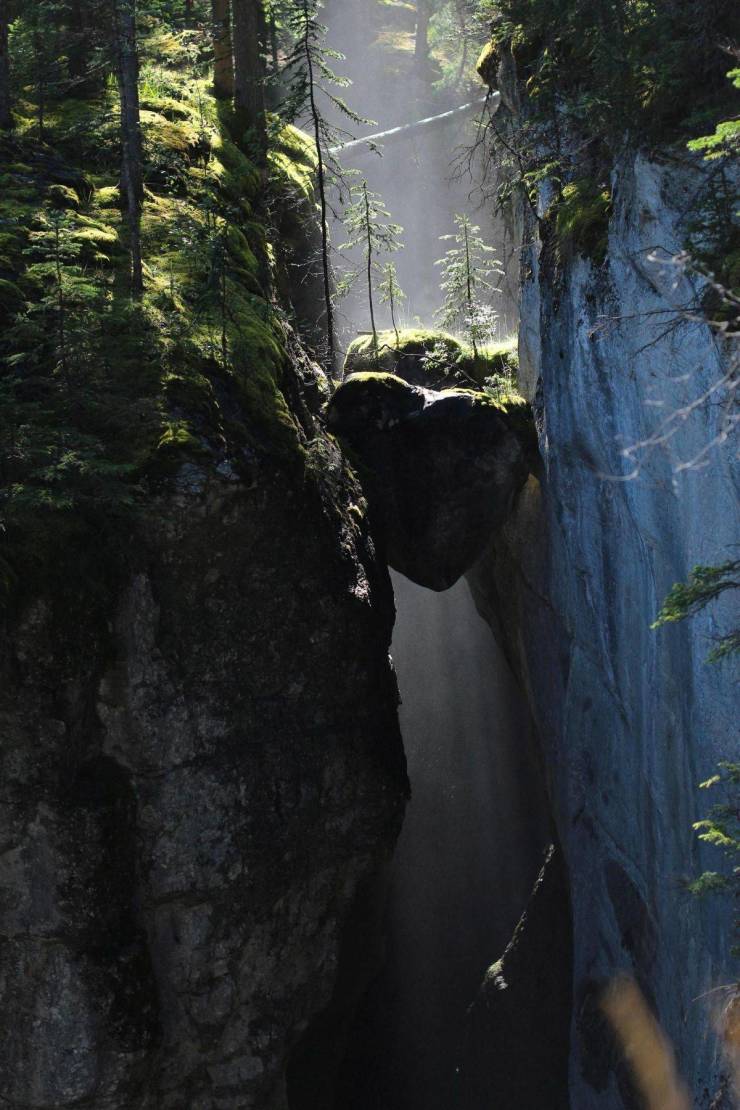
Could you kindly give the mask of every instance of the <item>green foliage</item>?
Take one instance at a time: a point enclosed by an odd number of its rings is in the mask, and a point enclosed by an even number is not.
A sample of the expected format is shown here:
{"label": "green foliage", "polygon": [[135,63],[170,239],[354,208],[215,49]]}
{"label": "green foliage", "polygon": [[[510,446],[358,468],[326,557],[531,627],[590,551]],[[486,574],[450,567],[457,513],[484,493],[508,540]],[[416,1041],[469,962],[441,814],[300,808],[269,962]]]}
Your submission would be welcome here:
{"label": "green foliage", "polygon": [[326,27],[317,19],[321,0],[299,0],[287,9],[286,20],[292,43],[281,77],[288,91],[280,108],[283,122],[290,124],[304,116],[310,121],[317,159],[316,183],[318,196],[322,245],[321,258],[326,325],[326,365],[332,371],[336,354],[334,319],[334,296],[330,257],[328,213],[328,190],[332,185],[341,191],[346,176],[334,154],[336,147],[352,136],[348,131],[329,121],[323,106],[327,105],[351,124],[370,123],[355,112],[337,92],[352,82],[334,73],[331,62],[343,56],[330,48],[325,41]]}
{"label": "green foliage", "polygon": [[[719,772],[700,784],[701,789],[722,789],[725,798],[710,808],[707,817],[695,823],[693,827],[702,841],[720,849],[725,855],[732,866],[730,872],[707,871],[688,884],[688,889],[695,895],[730,894],[736,901],[740,894],[740,764],[726,761],[719,764]],[[687,582],[674,584],[663,604],[656,620],[651,627],[656,628],[694,616],[728,590],[739,588],[740,560],[732,560],[716,566],[695,566]],[[709,662],[716,662],[740,651],[740,630],[735,629],[722,636],[708,658]],[[740,941],[740,918],[736,918],[733,925],[734,936]],[[732,953],[740,957],[740,943],[733,945]]]}
{"label": "green foliage", "polygon": [[[396,252],[401,249],[400,235],[403,229],[391,220],[379,194],[369,190],[366,180],[361,183],[351,188],[352,201],[344,212],[343,223],[349,239],[339,248],[345,250],[360,249],[365,262],[364,271],[365,275],[372,333],[374,342],[377,348],[377,331],[375,322],[373,292],[373,278],[382,271],[377,259],[379,254]],[[343,292],[348,289],[357,275],[355,270],[343,284]],[[396,294],[395,270],[390,279],[391,296]]]}
{"label": "green foliage", "polygon": [[[740,895],[740,763],[724,761],[718,764],[719,772],[700,784],[701,789],[721,790],[724,798],[711,807],[706,818],[695,823],[694,827],[700,840],[722,851],[730,864],[730,870],[722,873],[711,871],[705,872],[689,884],[689,890],[696,895],[717,894],[727,894],[737,899]],[[740,919],[736,918],[733,927],[736,939],[740,941]],[[740,958],[740,943],[732,946],[732,954]]]}
{"label": "green foliage", "polygon": [[[707,159],[711,161],[728,156],[736,156],[740,150],[740,119],[734,118],[720,121],[712,134],[692,140],[688,143],[689,149],[703,153]],[[730,71],[727,76],[732,82],[734,88],[740,90],[740,67]]]}
{"label": "green foliage", "polygon": [[[303,465],[301,438],[280,389],[286,364],[284,323],[270,296],[269,248],[264,218],[258,218],[263,184],[257,169],[234,140],[230,110],[216,105],[201,69],[208,64],[209,26],[182,29],[187,13],[184,3],[147,4],[141,19],[141,83],[145,139],[145,195],[142,218],[145,289],[141,303],[132,306],[128,291],[124,217],[119,190],[118,92],[115,83],[105,79],[104,21],[85,57],[95,73],[75,81],[72,71],[75,41],[62,6],[45,44],[58,58],[43,88],[43,142],[39,139],[39,108],[31,17],[39,11],[34,0],[14,26],[11,46],[16,98],[16,132],[0,142],[0,603],[55,580],[55,589],[74,579],[91,591],[123,557],[134,519],[152,492],[189,457],[205,468],[227,463],[237,474],[265,452],[289,466]],[[283,135],[272,167],[283,188],[309,187],[312,147],[292,129]],[[206,16],[207,5],[195,4],[196,18]],[[86,561],[80,553],[88,548],[96,557]]]}
{"label": "green foliage", "polygon": [[515,394],[517,363],[515,338],[482,347],[475,354],[470,346],[444,331],[420,328],[402,328],[397,331],[379,331],[377,338],[377,360],[374,352],[372,335],[361,336],[354,340],[348,349],[344,368],[345,375],[371,370],[376,367],[384,372],[407,374],[438,381],[448,379],[450,384],[468,383],[482,388],[495,399]]}
{"label": "green foliage", "polygon": [[379,288],[381,303],[388,304],[397,346],[401,345],[397,319],[397,311],[401,304],[406,298],[406,294],[399,285],[395,263],[388,261],[382,266],[382,275]]}
{"label": "green foliage", "polygon": [[[675,583],[664,601],[656,620],[651,626],[653,629],[694,616],[726,591],[740,588],[740,560],[732,560],[716,566],[698,565],[693,569],[687,582]],[[721,637],[709,656],[709,661],[715,662],[726,657],[740,649],[740,631],[732,630]]]}
{"label": "green foliage", "polygon": [[[740,120],[733,118],[720,121],[712,134],[688,142],[689,149],[703,155],[710,168],[702,194],[697,200],[693,217],[689,225],[686,246],[695,268],[710,279],[711,285],[705,296],[704,308],[709,318],[715,321],[736,324],[740,311],[738,300],[740,296],[740,212],[737,189],[738,160],[740,156]],[[740,68],[728,73],[735,89],[740,89]]]}
{"label": "green foliage", "polygon": [[720,44],[738,36],[738,9],[730,0],[639,0],[626,4],[585,0],[484,0],[482,7],[494,22],[494,41],[499,51],[511,49],[535,110],[551,115],[556,102],[564,119],[592,135],[620,136],[628,129],[643,136],[663,139],[693,129],[698,118],[708,118],[727,107],[722,82],[724,67]]}
{"label": "green foliage", "polygon": [[462,93],[474,84],[475,76],[474,67],[480,48],[480,42],[487,32],[489,20],[477,0],[450,0],[439,4],[431,19],[429,39],[433,57],[441,67],[441,77],[438,83],[441,88],[450,88]]}
{"label": "green foliage", "polygon": [[607,189],[602,189],[591,179],[580,179],[564,186],[560,198],[553,206],[557,239],[561,248],[567,244],[576,252],[603,262],[608,247],[608,226],[611,209],[611,192]]}
{"label": "green foliage", "polygon": [[482,300],[482,294],[499,292],[488,279],[494,274],[502,273],[498,261],[489,257],[494,251],[481,237],[479,227],[474,225],[466,214],[455,214],[456,233],[441,236],[441,241],[450,241],[454,243],[437,262],[442,271],[441,290],[445,299],[437,315],[442,326],[446,328],[459,328],[467,336],[476,356],[479,348],[494,336],[497,315],[490,305]]}
{"label": "green foliage", "polygon": [[[727,160],[737,153],[737,117],[740,83],[736,78],[729,96],[724,80],[727,52],[722,46],[740,37],[740,9],[730,0],[636,0],[627,4],[584,0],[481,0],[481,9],[491,20],[494,37],[477,62],[483,80],[493,84],[501,58],[513,57],[523,93],[523,111],[512,119],[502,114],[490,124],[499,205],[506,206],[520,189],[536,211],[543,183],[556,193],[547,215],[553,220],[559,246],[571,242],[577,251],[599,261],[604,257],[606,224],[610,210],[609,181],[615,154],[628,142],[635,147],[684,143],[700,130],[715,129],[689,145],[711,159]],[[734,182],[720,172],[706,175],[706,197],[698,197],[694,206],[699,216],[690,232],[687,249],[720,285],[729,284],[740,272],[740,235],[732,202],[726,203]]]}
{"label": "green foliage", "polygon": [[353,185],[351,190],[352,202],[344,212],[343,225],[349,237],[340,249],[360,248],[366,261],[373,261],[378,253],[398,251],[401,247],[400,235],[403,229],[397,224],[390,221],[390,213],[386,210],[381,196],[368,188],[367,182],[364,181],[358,185]]}

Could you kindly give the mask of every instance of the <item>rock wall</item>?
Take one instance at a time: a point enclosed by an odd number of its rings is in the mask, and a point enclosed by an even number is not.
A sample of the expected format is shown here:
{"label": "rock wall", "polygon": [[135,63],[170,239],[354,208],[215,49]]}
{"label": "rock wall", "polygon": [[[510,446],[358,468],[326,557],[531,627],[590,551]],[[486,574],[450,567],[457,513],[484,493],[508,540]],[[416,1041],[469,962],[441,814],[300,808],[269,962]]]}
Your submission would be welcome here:
{"label": "rock wall", "polygon": [[730,354],[709,329],[680,315],[695,293],[688,279],[664,261],[683,245],[683,214],[690,210],[699,171],[632,154],[615,165],[607,258],[602,266],[557,251],[545,232],[526,235],[522,259],[520,356],[522,387],[535,408],[543,467],[539,480],[531,476],[514,514],[470,578],[481,610],[489,616],[526,688],[543,748],[554,814],[570,875],[574,960],[571,1098],[578,1110],[635,1106],[627,1072],[604,1024],[598,1001],[603,984],[622,970],[634,975],[676,1049],[677,1061],[698,1106],[709,1105],[723,1074],[711,1012],[723,995],[705,993],[733,979],[728,954],[731,905],[699,902],[684,891],[684,880],[720,863],[717,852],[699,851],[691,823],[704,815],[711,800],[696,788],[722,758],[737,757],[731,664],[707,665],[713,637],[732,626],[730,596],[690,621],[653,632],[648,628],[670,586],[698,563],[716,564],[733,557],[737,540],[737,471],[728,445],[705,449],[720,436],[729,396],[722,384]]}
{"label": "rock wall", "polygon": [[[389,856],[403,816],[406,778],[397,718],[396,686],[388,655],[394,610],[387,570],[377,562],[364,522],[362,502],[332,443],[318,433],[304,467],[265,457],[255,464],[251,482],[185,463],[170,491],[151,503],[136,538],[138,552],[128,580],[103,597],[36,597],[7,626],[0,655],[2,901],[0,905],[0,1083],[3,1105],[17,1109],[85,1105],[100,1110],[286,1108],[285,1070],[292,1048],[332,998],[346,925]],[[373,969],[343,967],[349,1005]]]}

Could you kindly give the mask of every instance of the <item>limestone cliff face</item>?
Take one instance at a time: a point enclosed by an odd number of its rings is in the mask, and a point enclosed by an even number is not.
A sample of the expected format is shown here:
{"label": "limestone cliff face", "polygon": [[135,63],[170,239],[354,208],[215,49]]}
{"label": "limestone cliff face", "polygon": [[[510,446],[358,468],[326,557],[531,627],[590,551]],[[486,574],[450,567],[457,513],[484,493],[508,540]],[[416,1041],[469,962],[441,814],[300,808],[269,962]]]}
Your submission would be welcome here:
{"label": "limestone cliff face", "polygon": [[[717,564],[733,557],[736,532],[736,474],[729,449],[707,448],[721,433],[727,400],[728,352],[708,327],[680,317],[695,290],[673,267],[650,259],[679,251],[684,238],[681,220],[696,186],[695,172],[638,155],[626,157],[615,167],[606,263],[556,253],[546,234],[526,235],[522,261],[521,386],[535,408],[543,467],[540,482],[531,476],[510,519],[472,578],[479,606],[498,630],[528,693],[544,752],[553,809],[570,876],[574,960],[571,1098],[578,1110],[632,1106],[627,1073],[604,1027],[597,1000],[604,982],[623,969],[634,974],[676,1048],[678,1065],[702,1107],[721,1085],[721,1068],[707,991],[732,979],[728,955],[730,906],[698,903],[682,889],[682,881],[720,862],[710,853],[701,860],[691,825],[706,812],[707,800],[696,784],[713,773],[718,760],[737,756],[731,667],[706,664],[713,637],[732,626],[730,598],[686,623],[655,632],[648,627],[669,588],[697,563]],[[622,451],[646,443],[626,458]]]}
{"label": "limestone cliff face", "polygon": [[283,465],[266,455],[255,464],[251,480],[185,463],[173,487],[151,504],[137,535],[138,554],[128,579],[103,598],[36,597],[9,624],[0,659],[3,890],[0,906],[0,988],[4,1012],[0,1040],[0,1087],[5,1105],[18,1109],[86,1104],[99,1110],[286,1108],[285,1071],[292,1048],[330,1001],[338,974],[351,980],[351,968],[338,968],[340,948],[358,896],[383,868],[400,825],[405,788],[395,682],[388,656],[394,606],[386,569],[377,562],[364,523],[360,497],[332,443],[317,431],[307,466]]}

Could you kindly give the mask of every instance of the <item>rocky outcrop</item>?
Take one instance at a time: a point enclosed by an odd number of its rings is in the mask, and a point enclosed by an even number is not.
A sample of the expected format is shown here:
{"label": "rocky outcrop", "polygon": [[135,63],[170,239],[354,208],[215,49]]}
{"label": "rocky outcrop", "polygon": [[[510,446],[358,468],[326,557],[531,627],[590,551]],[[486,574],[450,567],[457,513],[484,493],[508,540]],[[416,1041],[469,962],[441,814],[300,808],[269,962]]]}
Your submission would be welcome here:
{"label": "rocky outcrop", "polygon": [[5,1004],[0,1039],[0,1086],[3,1104],[20,1110],[85,1104],[100,1110],[286,1108],[285,1068],[293,1047],[328,1005],[341,972],[348,1007],[371,969],[342,961],[339,954],[378,912],[366,899],[388,859],[401,821],[406,781],[396,710],[397,690],[387,654],[394,612],[390,583],[369,539],[359,491],[347,477],[335,446],[319,434],[299,467],[266,456],[254,462],[251,480],[184,462],[169,490],[150,503],[132,548],[137,551],[130,573],[104,596],[57,593],[29,600],[5,628],[0,659],[3,893],[0,915],[0,990]]}
{"label": "rocky outcrop", "polygon": [[729,559],[736,543],[737,472],[722,442],[730,353],[711,329],[681,312],[695,297],[697,286],[667,261],[683,244],[682,212],[690,211],[699,170],[631,154],[618,161],[612,177],[613,205],[604,264],[556,250],[546,221],[529,231],[522,260],[520,386],[533,405],[544,469],[541,480],[530,477],[509,520],[470,577],[480,608],[490,619],[528,693],[543,749],[554,813],[568,868],[573,917],[574,1003],[570,1081],[572,1105],[580,1110],[616,1110],[630,1104],[621,1064],[598,1006],[603,985],[622,971],[634,976],[676,1050],[678,1067],[701,1106],[722,1086],[723,1065],[713,1027],[714,988],[733,979],[728,953],[731,907],[719,901],[699,902],[687,893],[683,881],[721,862],[698,846],[691,824],[705,813],[708,802],[697,787],[737,745],[730,666],[705,663],[715,637],[732,625],[730,596],[690,621],[655,632],[649,626],[670,586],[698,563],[715,564]]}
{"label": "rocky outcrop", "polygon": [[474,1003],[470,1006],[462,1080],[471,1105],[482,1110],[495,1105],[502,1110],[566,1110],[570,1105],[568,1082],[570,1031],[565,1017],[570,1011],[572,960],[568,881],[561,853],[551,845],[527,906],[503,955],[488,969]]}
{"label": "rocky outcrop", "polygon": [[391,331],[377,333],[377,347],[371,334],[363,335],[354,340],[348,348],[343,369],[344,379],[356,373],[380,372],[392,374],[411,384],[438,390],[457,386],[463,388],[478,384],[469,372],[472,367],[466,366],[465,349],[461,342],[447,333],[428,329],[404,330],[397,335]]}
{"label": "rocky outcrop", "polygon": [[417,583],[439,591],[450,587],[482,554],[495,528],[506,518],[516,493],[526,479],[528,468],[525,453],[507,408],[483,393],[460,389],[438,392],[414,386],[389,373],[352,374],[335,392],[328,409],[328,427],[349,444],[358,460],[373,513],[373,522],[391,566]]}

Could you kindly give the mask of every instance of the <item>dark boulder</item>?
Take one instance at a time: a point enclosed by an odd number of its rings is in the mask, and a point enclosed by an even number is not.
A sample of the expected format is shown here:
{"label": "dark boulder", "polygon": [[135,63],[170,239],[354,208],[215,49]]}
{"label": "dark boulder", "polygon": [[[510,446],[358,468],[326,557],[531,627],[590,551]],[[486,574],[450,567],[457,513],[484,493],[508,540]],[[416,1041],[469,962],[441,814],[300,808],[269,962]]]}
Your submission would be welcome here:
{"label": "dark boulder", "polygon": [[525,402],[497,402],[485,393],[461,389],[438,392],[412,385],[389,373],[352,374],[335,392],[328,409],[328,427],[348,444],[356,459],[372,511],[375,530],[384,544],[389,564],[415,582],[435,590],[447,589],[478,560],[495,529],[505,520],[529,470],[520,430]]}

